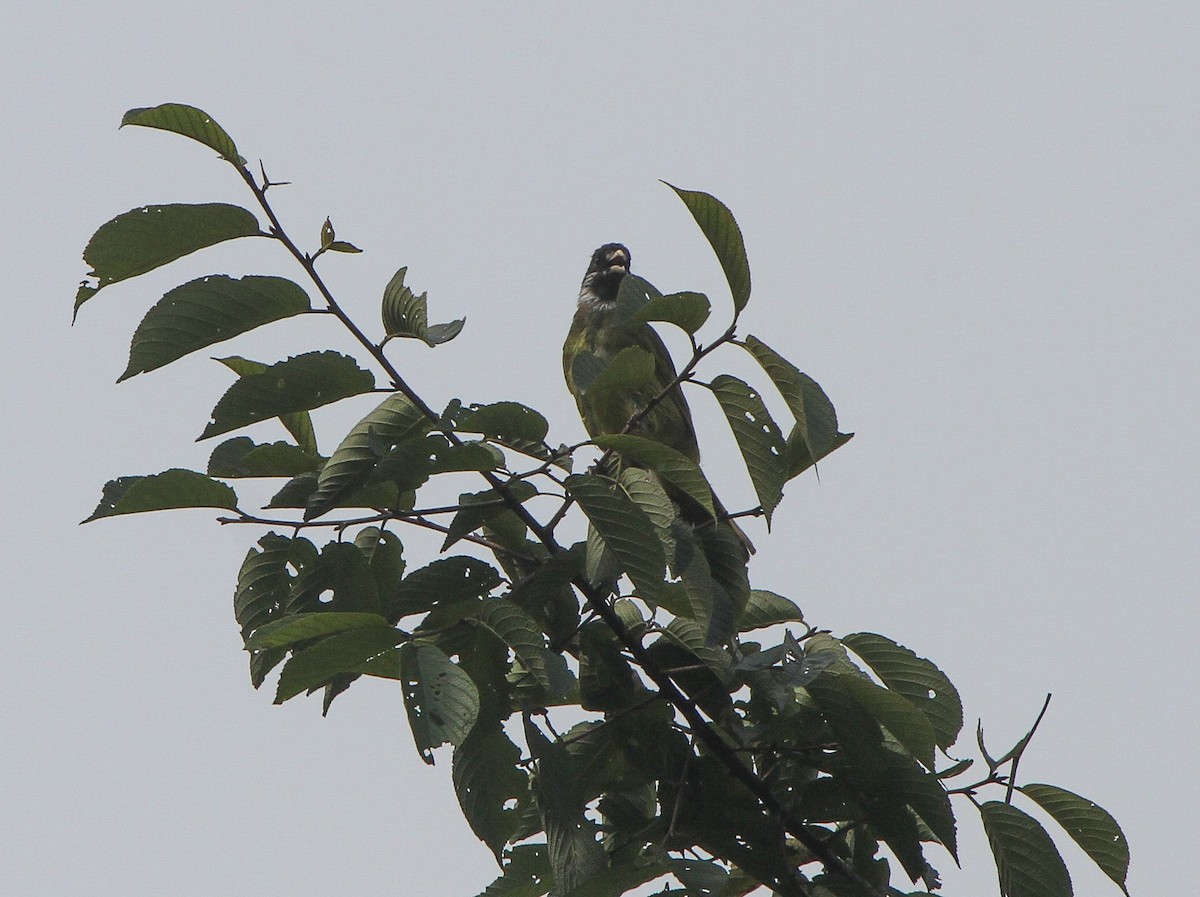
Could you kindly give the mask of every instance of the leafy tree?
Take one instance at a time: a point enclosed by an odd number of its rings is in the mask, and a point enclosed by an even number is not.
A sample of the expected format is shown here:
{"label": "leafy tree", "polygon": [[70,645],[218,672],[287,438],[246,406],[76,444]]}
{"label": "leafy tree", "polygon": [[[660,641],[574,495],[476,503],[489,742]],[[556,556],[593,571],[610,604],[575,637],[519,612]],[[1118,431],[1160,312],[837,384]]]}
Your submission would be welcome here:
{"label": "leafy tree", "polygon": [[[609,897],[657,880],[670,895],[736,897],[764,886],[786,897],[923,894],[940,888],[927,845],[956,858],[956,806],[977,809],[997,863],[1000,893],[1012,897],[1071,895],[1070,876],[1048,832],[1019,803],[1045,811],[1124,892],[1129,849],[1115,820],[1095,803],[1057,786],[1022,782],[1017,769],[1046,706],[1025,738],[996,758],[977,731],[978,760],[951,756],[963,725],[961,698],[935,664],[878,633],[833,634],[810,623],[790,598],[750,585],[747,554],[730,518],[773,515],[787,483],[848,441],[821,386],[766,343],[737,329],[752,286],[741,234],[729,209],[707,193],[674,188],[721,262],[732,300],[728,324],[708,343],[698,338],[713,309],[703,293],[663,293],[633,274],[620,280],[616,314],[626,323],[667,323],[684,331],[693,350],[671,382],[656,381],[637,347],[573,368],[581,409],[633,408],[623,428],[599,427],[586,443],[553,446],[545,417],[518,402],[433,404],[411,386],[388,351],[404,338],[442,347],[463,332],[463,318],[430,325],[428,297],[407,285],[403,267],[383,289],[380,327],[352,321],[317,267],[326,252],[358,253],[325,219],[314,251],[302,249],[271,208],[266,169],[253,173],[227,133],[201,109],[169,104],[128,111],[121,123],[180,133],[211,148],[240,175],[260,212],[224,203],[155,205],[133,209],[100,226],[83,253],[91,271],[76,295],[75,312],[104,288],[231,239],[264,235],[294,259],[307,286],[282,277],[209,275],[175,287],[153,305],[135,332],[122,381],[287,316],[321,313],[354,336],[360,357],[318,350],[275,361],[220,358],[237,378],[208,415],[203,440],[276,419],[292,438],[263,444],[238,434],[216,444],[205,472],[178,469],[110,481],[89,520],[176,507],[222,509],[221,522],[266,527],[236,576],[235,607],[256,689],[278,668],[275,702],[320,692],[323,709],[362,676],[399,681],[417,750],[428,764],[442,745],[452,745],[453,782],[463,814],[502,868],[485,897]],[[683,452],[636,425],[658,402],[675,401],[684,382],[708,389],[723,409],[746,464],[758,505],[737,515],[724,513],[688,443]],[[319,448],[311,411],[368,392],[383,399],[325,455]],[[785,404],[791,420],[780,427],[755,387],[724,372],[700,379],[719,353],[748,352]],[[403,536],[413,527],[444,534],[441,556],[418,565],[404,555]],[[261,477],[283,482],[264,509],[246,510],[229,483]],[[449,506],[422,502],[436,483],[479,481]],[[582,513],[588,538],[564,545],[564,520]]]}

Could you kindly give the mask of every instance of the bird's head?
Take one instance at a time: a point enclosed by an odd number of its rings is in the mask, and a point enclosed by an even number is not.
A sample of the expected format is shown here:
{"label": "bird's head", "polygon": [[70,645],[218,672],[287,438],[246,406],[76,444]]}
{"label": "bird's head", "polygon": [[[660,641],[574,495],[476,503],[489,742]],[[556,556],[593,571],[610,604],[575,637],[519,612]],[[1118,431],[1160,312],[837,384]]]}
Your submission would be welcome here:
{"label": "bird's head", "polygon": [[608,305],[615,302],[621,279],[630,271],[631,254],[624,245],[617,243],[607,243],[594,252],[582,283],[579,297],[581,302]]}

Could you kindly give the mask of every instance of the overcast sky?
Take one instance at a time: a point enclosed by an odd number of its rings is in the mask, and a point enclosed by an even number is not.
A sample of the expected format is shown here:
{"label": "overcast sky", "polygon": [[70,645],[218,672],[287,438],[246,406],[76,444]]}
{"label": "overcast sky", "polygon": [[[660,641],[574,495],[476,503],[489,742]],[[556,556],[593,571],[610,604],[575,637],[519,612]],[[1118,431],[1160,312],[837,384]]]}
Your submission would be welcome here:
{"label": "overcast sky", "polygon": [[[137,321],[167,288],[204,273],[296,273],[267,241],[241,241],[103,292],[68,326],[84,243],[104,220],[146,202],[250,201],[230,167],[181,137],[116,126],[125,109],[176,100],[203,107],[284,187],[273,193],[286,226],[314,246],[324,216],[366,253],[329,259],[324,272],[351,312],[373,328],[382,287],[400,264],[430,297],[433,321],[467,315],[463,336],[435,352],[408,347],[396,357],[429,401],[516,399],[545,411],[565,442],[583,433],[560,377],[559,352],[590,251],[610,239],[630,245],[635,270],[664,289],[695,289],[724,300],[721,272],[683,206],[658,179],[715,193],[733,209],[745,234],[755,286],[743,323],[823,384],[855,440],[789,489],[772,538],[756,528],[755,585],[794,596],[814,623],[840,634],[878,630],[938,662],[964,694],[969,725],[955,755],[974,755],[969,732],[979,715],[998,750],[1023,735],[1048,691],[1055,699],[1020,773],[1088,795],[1114,813],[1131,840],[1134,894],[1181,894],[1197,795],[1197,411],[1200,257],[1200,12],[1194,4],[780,4],[428,5],[201,2],[197,4],[53,4],[9,9],[0,57],[3,201],[5,493],[3,672],[7,695],[0,749],[0,893],[14,895],[326,897],[360,893],[476,895],[497,871],[457,812],[446,751],[429,770],[413,750],[397,688],[379,680],[356,685],[323,720],[316,700],[272,707],[270,689],[251,690],[230,601],[237,567],[260,530],[218,527],[202,510],[78,524],[113,476],[204,465],[212,443],[193,443],[230,376],[204,353],[116,386]],[[994,870],[969,806],[959,806],[965,872],[933,850],[950,894],[994,894]],[[228,347],[265,360],[348,342],[322,320],[285,323]],[[698,406],[709,466],[731,505],[752,503],[715,409]],[[1062,835],[1079,895],[1118,893]],[[319,416],[327,448],[364,407]],[[413,567],[430,558],[420,539],[408,549]]]}

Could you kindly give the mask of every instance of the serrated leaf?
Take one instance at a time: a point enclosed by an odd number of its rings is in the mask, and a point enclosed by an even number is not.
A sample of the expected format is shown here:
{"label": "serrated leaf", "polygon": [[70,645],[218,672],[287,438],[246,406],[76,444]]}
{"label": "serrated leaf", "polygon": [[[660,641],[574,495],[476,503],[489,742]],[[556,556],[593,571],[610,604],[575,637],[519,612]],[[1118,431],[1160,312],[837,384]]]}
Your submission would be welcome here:
{"label": "serrated leaf", "polygon": [[1125,883],[1130,859],[1128,843],[1116,820],[1106,811],[1091,800],[1054,785],[1036,784],[1020,785],[1019,790],[1032,799],[1058,823],[1110,879],[1128,895]]}
{"label": "serrated leaf", "polygon": [[479,709],[479,695],[471,678],[436,646],[426,641],[409,641],[400,646],[400,665],[404,702],[418,752],[427,764],[433,765],[432,749],[446,743],[462,745],[475,722]]}
{"label": "serrated leaf", "polygon": [[544,416],[535,410],[517,402],[503,401],[490,404],[469,406],[460,410],[454,417],[454,427],[457,432],[476,433],[505,442],[526,443],[543,443],[550,427]]}
{"label": "serrated leaf", "polygon": [[197,141],[216,151],[222,159],[240,167],[245,165],[245,159],[240,156],[232,139],[223,128],[204,111],[189,105],[174,103],[167,103],[156,106],[130,109],[124,115],[119,127],[130,125],[159,129],[179,134]]}
{"label": "serrated leaf", "polygon": [[653,321],[660,321],[674,324],[690,334],[695,334],[707,320],[711,311],[710,302],[705,295],[693,292],[677,292],[655,297],[634,313],[630,319],[630,323],[645,323]]}
{"label": "serrated leaf", "polygon": [[723,373],[712,380],[712,390],[726,417],[747,467],[752,483],[769,526],[772,513],[782,499],[782,489],[786,478],[785,443],[781,431],[771,416],[758,393],[742,380]]}
{"label": "serrated leaf", "polygon": [[478,897],[543,897],[554,884],[549,862],[547,844],[534,844],[521,844],[504,853],[510,862],[504,865],[502,874],[489,885]]}
{"label": "serrated leaf", "polygon": [[678,510],[666,492],[657,476],[649,471],[631,467],[627,467],[620,472],[619,481],[629,498],[645,512],[654,525],[659,539],[663,546],[667,562],[674,571],[675,565],[675,538],[672,529],[678,517]]}
{"label": "serrated leaf", "polygon": [[804,623],[803,613],[793,601],[770,591],[756,589],[751,591],[746,606],[739,615],[736,622],[737,631],[745,632],[771,625],[789,622]]}
{"label": "serrated leaf", "polygon": [[[518,807],[526,805],[531,798],[527,774],[519,767],[522,752],[508,737],[499,725],[485,726],[481,725],[475,727],[463,743],[454,750],[452,764],[452,780],[462,812],[474,832],[492,851],[499,863],[504,848],[514,831],[519,815]],[[505,806],[512,801],[514,806]]]}
{"label": "serrated leaf", "polygon": [[317,471],[321,466],[324,460],[309,454],[296,445],[281,441],[268,444],[256,444],[251,438],[242,436],[232,438],[218,445],[211,454],[207,468],[208,476],[235,478],[258,477],[293,477],[306,472]]}
{"label": "serrated leaf", "polygon": [[562,742],[550,743],[532,723],[529,716],[524,715],[526,744],[537,763],[534,789],[547,838],[549,860],[555,882],[555,893],[567,897],[596,876],[607,866],[607,857],[596,836],[595,827],[584,815],[578,777],[574,772],[572,759]]}
{"label": "serrated leaf", "polygon": [[847,677],[840,683],[874,719],[892,734],[901,745],[928,770],[934,769],[934,732],[927,718],[900,694],[881,687],[865,678]]}
{"label": "serrated leaf", "polygon": [[739,313],[748,302],[751,290],[750,272],[742,235],[732,213],[720,200],[704,192],[681,189],[664,181],[684,202],[712,247],[723,270],[730,288],[735,310]]}
{"label": "serrated leaf", "polygon": [[541,631],[533,619],[519,606],[504,598],[485,600],[476,618],[479,622],[510,648],[526,670],[542,688],[549,690],[551,685],[544,657],[545,641]]}
{"label": "serrated leaf", "polygon": [[338,674],[355,671],[373,657],[391,649],[406,637],[388,625],[350,630],[329,636],[311,647],[295,650],[281,671],[274,702],[279,705],[301,693],[320,687]]}
{"label": "serrated leaf", "polygon": [[275,647],[287,647],[306,640],[354,630],[381,628],[395,632],[381,615],[373,613],[351,612],[316,612],[296,614],[260,627],[245,642],[246,651]]}
{"label": "serrated leaf", "polygon": [[646,308],[651,303],[662,296],[661,292],[647,280],[635,274],[626,274],[619,282],[614,311],[613,321],[618,324],[624,324]]}
{"label": "serrated leaf", "polygon": [[817,382],[805,374],[756,337],[748,336],[743,345],[757,361],[775,385],[793,415],[798,433],[811,457],[818,461],[837,447],[838,430],[836,413],[832,404]]}
{"label": "serrated leaf", "polygon": [[502,580],[494,567],[479,559],[463,556],[438,559],[411,573],[402,580],[387,610],[389,619],[427,612],[439,603],[446,604],[487,596]]}
{"label": "serrated leaf", "polygon": [[611,450],[637,465],[655,471],[665,480],[687,495],[712,516],[716,515],[713,502],[712,490],[698,464],[680,452],[657,441],[631,434],[604,434],[593,437],[592,441],[603,450]]}
{"label": "serrated leaf", "polygon": [[588,404],[594,406],[610,400],[619,402],[651,381],[655,371],[655,358],[653,354],[637,346],[630,346],[618,352],[608,363],[583,348],[576,353],[572,362],[572,380],[584,395]]}
{"label": "serrated leaf", "polygon": [[[814,460],[807,447],[798,426],[794,426],[788,436],[785,454],[786,479],[790,480],[798,476],[810,467],[814,467],[818,459]],[[855,433],[838,433],[832,447],[827,454],[849,442],[853,437]]]}
{"label": "serrated leaf", "polygon": [[185,355],[210,345],[221,342],[265,324],[312,310],[310,300],[304,290],[292,281],[280,277],[252,276],[237,279],[224,275],[211,275],[188,282],[168,292],[147,313],[132,337],[129,363],[118,381],[159,368]]}
{"label": "serrated leaf", "polygon": [[408,269],[402,266],[385,287],[381,308],[382,323],[387,337],[404,337],[420,339],[431,347],[448,342],[460,333],[465,323],[465,318],[434,325],[428,325],[428,301],[426,293],[417,295],[403,283]]}
{"label": "serrated leaf", "polygon": [[105,223],[93,234],[83,253],[83,259],[91,267],[88,276],[98,279],[94,287],[85,283],[77,295],[74,310],[76,314],[82,304],[107,285],[140,275],[201,249],[235,238],[262,235],[256,217],[246,209],[225,203],[177,204],[146,206],[131,210]]}
{"label": "serrated leaf", "polygon": [[446,322],[427,326],[424,341],[431,347],[447,343],[459,335],[465,326],[466,318],[464,317]]}
{"label": "serrated leaf", "polygon": [[853,633],[842,638],[841,642],[863,660],[890,689],[905,697],[928,718],[934,730],[938,746],[945,749],[955,743],[963,723],[963,712],[961,700],[953,684],[931,661],[918,656],[910,650],[881,635],[870,633]]}
{"label": "serrated leaf", "polygon": [[355,395],[371,391],[375,382],[372,373],[360,368],[352,357],[330,351],[305,353],[272,365],[260,373],[240,377],[221,398],[212,412],[211,420],[199,438],[204,439],[261,421],[296,412],[307,411]]}
{"label": "serrated leaf", "polygon": [[654,525],[648,515],[611,481],[595,475],[576,474],[568,477],[565,482],[566,487],[631,579],[639,596],[652,601],[664,583],[665,556],[661,545],[656,536]]}
{"label": "serrated leaf", "polygon": [[1068,871],[1055,845],[1037,820],[1011,805],[997,801],[988,801],[979,807],[984,828],[996,862],[1002,897],[1071,897],[1073,892]]}
{"label": "serrated leaf", "polygon": [[333,507],[340,498],[365,482],[380,457],[379,452],[396,444],[405,438],[427,430],[431,425],[420,409],[399,392],[387,398],[356,424],[343,440],[320,472],[315,492],[310,496],[304,517],[308,520],[319,516]]}
{"label": "serrated leaf", "polygon": [[101,518],[141,512],[186,508],[216,508],[230,510],[237,510],[237,497],[232,488],[201,473],[183,469],[172,469],[153,475],[120,477],[107,483],[103,488],[101,500],[91,515],[82,522],[87,523]]}

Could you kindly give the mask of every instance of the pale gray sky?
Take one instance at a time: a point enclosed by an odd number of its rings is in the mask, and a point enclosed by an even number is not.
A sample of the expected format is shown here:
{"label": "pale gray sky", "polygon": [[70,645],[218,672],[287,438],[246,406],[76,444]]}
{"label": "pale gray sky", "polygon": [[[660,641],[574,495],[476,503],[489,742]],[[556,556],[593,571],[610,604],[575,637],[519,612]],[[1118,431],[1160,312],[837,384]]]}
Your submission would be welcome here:
{"label": "pale gray sky", "polygon": [[[325,272],[354,314],[373,326],[381,288],[399,264],[432,299],[435,320],[467,315],[464,335],[437,353],[408,349],[404,368],[430,401],[519,399],[548,413],[561,440],[581,435],[557,360],[588,254],[605,240],[627,242],[637,271],[661,287],[723,293],[720,272],[685,209],[657,179],[716,193],[735,211],[745,234],[755,285],[744,323],[823,383],[856,440],[788,490],[773,539],[758,530],[754,583],[794,596],[814,622],[837,633],[879,630],[940,663],[999,748],[1023,734],[1048,690],[1055,700],[1020,772],[1086,794],[1114,812],[1132,842],[1134,894],[1183,893],[1180,851],[1195,815],[1198,525],[1196,460],[1200,258],[1200,10],[1193,4],[787,4],[421,5],[204,2],[185,6],[63,3],[9,10],[0,58],[5,276],[5,615],[0,656],[8,693],[0,752],[0,893],[18,895],[325,897],[345,893],[476,895],[496,870],[457,812],[446,753],[432,771],[417,759],[396,688],[375,681],[354,687],[323,721],[314,701],[277,707],[250,689],[230,602],[237,566],[258,531],[217,527],[205,511],[130,517],[78,527],[111,476],[204,465],[211,443],[191,444],[230,378],[204,354],[115,387],[136,322],[165,289],[201,273],[291,273],[266,241],[224,247],[102,292],[68,328],[83,244],[100,223],[139,204],[179,201],[248,201],[229,167],[181,137],[116,127],[125,109],[176,100],[205,108],[279,181],[278,208],[293,232],[314,241],[325,215],[366,254],[330,259]],[[934,852],[951,894],[994,894],[994,870],[969,807],[959,807],[965,872]],[[230,347],[266,359],[344,341],[320,322],[291,322]],[[1079,895],[1118,893],[1062,836]],[[362,410],[324,415],[326,443]],[[715,473],[726,494],[748,493],[736,473]],[[706,456],[717,471],[732,446],[715,439]]]}

